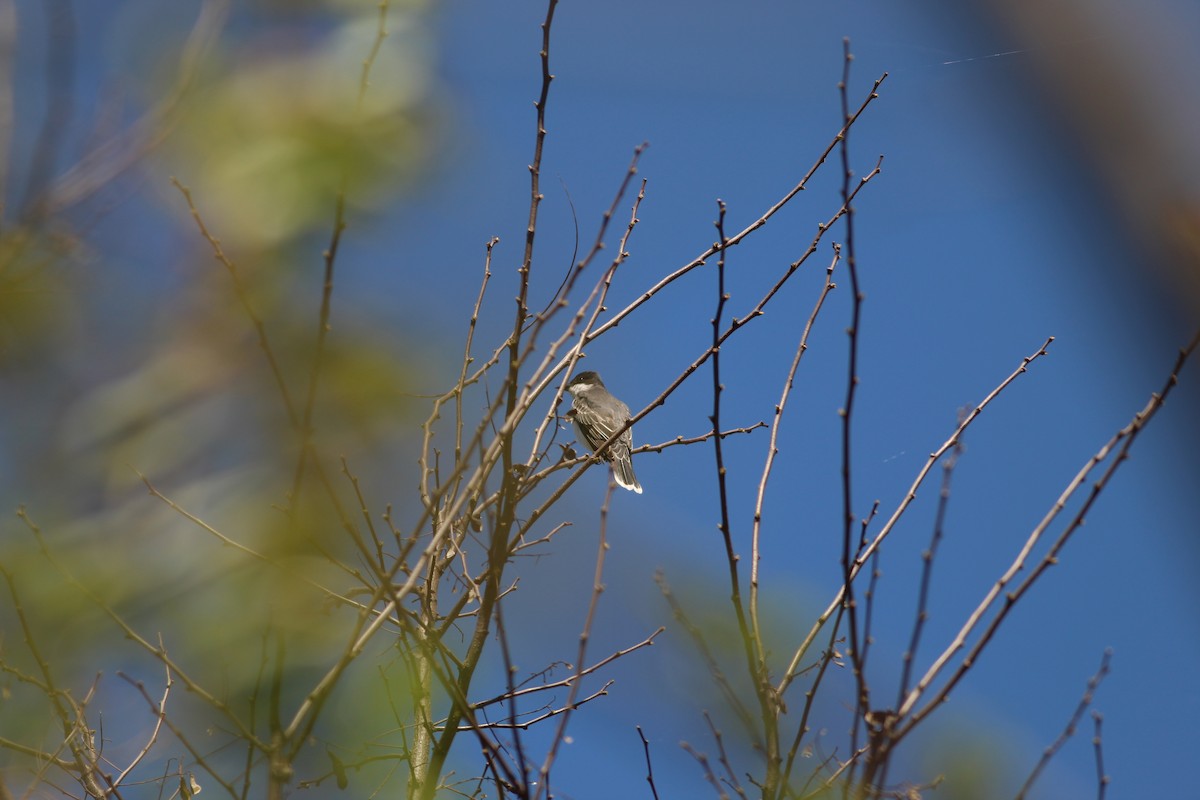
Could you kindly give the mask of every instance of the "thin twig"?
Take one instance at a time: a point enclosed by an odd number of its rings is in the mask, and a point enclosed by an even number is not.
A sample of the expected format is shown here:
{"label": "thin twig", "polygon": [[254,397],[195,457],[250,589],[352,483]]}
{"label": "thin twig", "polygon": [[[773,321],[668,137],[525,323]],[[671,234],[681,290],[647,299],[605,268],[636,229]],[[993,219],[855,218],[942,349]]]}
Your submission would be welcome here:
{"label": "thin twig", "polygon": [[1094,733],[1092,741],[1094,746],[1097,777],[1097,800],[1104,800],[1108,786],[1111,778],[1105,773],[1102,746],[1102,727],[1103,717],[1100,712],[1093,710],[1092,715],[1094,723]]}
{"label": "thin twig", "polygon": [[[616,482],[610,477],[609,485],[600,512],[599,534],[592,592],[580,637],[577,655],[575,662],[576,666],[584,664],[600,597],[604,590],[603,571],[608,548],[607,537],[607,524],[609,509]],[[539,781],[533,800],[543,797],[550,798],[550,772],[559,749],[566,738],[567,727],[583,682],[583,676],[578,674],[571,684],[561,718],[539,772]]]}
{"label": "thin twig", "polygon": [[1074,734],[1079,723],[1092,702],[1096,690],[1109,672],[1112,654],[1112,649],[1107,649],[1103,655],[1097,672],[1088,680],[1086,688],[1075,710],[1061,734],[1050,746],[1046,748],[1038,762],[1016,795],[1014,800],[1023,800],[1044,769],[1063,746]]}
{"label": "thin twig", "polygon": [[[289,576],[305,583],[330,599],[350,606],[359,607],[359,604],[343,594],[324,586],[306,575],[289,569],[284,564],[233,539],[190,512],[155,487],[145,475],[138,471],[134,470],[145,486],[150,495],[158,499],[173,511],[202,529],[225,545],[278,569]],[[339,562],[332,562],[357,579],[361,577]]]}
{"label": "thin twig", "polygon": [[710,714],[705,710],[703,716],[717,746],[719,762],[725,770],[726,777],[722,780],[735,791],[737,795],[745,800],[747,796],[745,791],[738,780],[725,748],[722,733],[716,726]]}
{"label": "thin twig", "polygon": [[679,745],[699,763],[704,773],[706,779],[714,788],[717,792],[719,800],[729,800],[729,796],[725,791],[721,782],[716,776],[706,755],[695,749],[690,743],[683,741]]}
{"label": "thin twig", "polygon": [[889,75],[885,72],[875,81],[871,91],[848,121],[831,140],[799,182],[757,219],[741,231],[730,237],[722,244],[714,244],[690,261],[663,278],[590,334],[585,344],[604,334],[608,330],[619,325],[622,320],[669,285],[696,268],[705,264],[709,258],[721,250],[730,248],[739,244],[748,236],[764,225],[799,193],[807,188],[808,183],[821,167],[837,145],[848,128],[853,126],[871,103],[878,98],[878,89]]}
{"label": "thin twig", "polygon": [[508,698],[509,716],[513,724],[513,740],[516,753],[516,764],[515,771],[522,781],[522,790],[528,791],[529,764],[521,734],[522,730],[527,730],[527,726],[521,726],[516,724],[520,716],[517,700],[518,696],[514,678],[517,668],[512,659],[507,631],[503,619],[503,603],[498,601],[495,605],[495,620],[497,636],[501,646],[501,654],[505,669],[505,678]]}
{"label": "thin twig", "polygon": [[22,506],[18,508],[17,515],[34,537],[43,556],[73,588],[82,594],[117,625],[125,636],[133,641],[170,669],[184,684],[188,690],[199,697],[212,708],[220,713],[235,727],[241,736],[256,743],[261,749],[266,749],[264,743],[246,726],[229,705],[205,689],[170,658],[165,647],[157,647],[145,639],[120,615],[113,608],[82,582],[63,564],[59,561],[49,547],[39,527]]}
{"label": "thin twig", "polygon": [[644,753],[647,769],[647,775],[646,779],[650,787],[651,793],[654,800],[659,800],[659,796],[654,781],[653,770],[650,753],[650,745],[640,725],[635,726],[643,745]]}
{"label": "thin twig", "polygon": [[[306,466],[311,454],[313,431],[312,424],[317,391],[327,349],[336,261],[343,233],[347,227],[346,202],[349,180],[349,169],[344,162],[340,169],[339,187],[334,204],[334,217],[328,246],[322,253],[324,266],[320,308],[318,314],[318,322],[301,419],[301,441],[288,504],[289,513],[295,513],[298,497]],[[360,124],[371,72],[386,37],[389,0],[379,0],[376,33],[367,56],[362,63],[352,123],[356,125]]]}
{"label": "thin twig", "polygon": [[202,237],[209,243],[215,259],[223,265],[231,277],[235,295],[255,329],[259,347],[264,354],[282,400],[291,425],[296,432],[301,432],[301,417],[297,410],[278,360],[268,338],[264,322],[250,302],[249,294],[236,263],[225,251],[220,242],[209,230],[194,201],[189,188],[173,176],[170,181],[182,195]]}
{"label": "thin twig", "polygon": [[[1020,366],[1015,370],[984,398],[959,425],[947,440],[930,455],[899,505],[871,542],[860,554],[852,571],[855,576],[864,562],[890,533],[900,518],[915,498],[917,492],[932,468],[944,454],[953,448],[971,424],[993,400],[1019,376],[1025,373],[1029,364],[1047,354],[1047,348],[1053,341],[1054,337],[1049,337],[1035,353],[1024,358]],[[820,630],[836,610],[842,605],[843,589],[839,589],[829,606],[816,621],[808,634],[794,653],[777,689],[781,695],[796,676],[801,661]]]}
{"label": "thin twig", "polygon": [[826,270],[825,282],[812,311],[806,322],[793,359],[785,380],[779,401],[775,406],[773,422],[762,473],[758,485],[754,509],[751,542],[750,611],[752,627],[757,641],[762,641],[758,599],[761,550],[762,516],[767,484],[778,452],[778,438],[783,416],[801,359],[808,348],[808,338],[826,298],[836,286],[832,279],[833,272],[839,260],[840,251],[835,247],[833,258]]}
{"label": "thin twig", "polygon": [[464,732],[491,729],[513,730],[515,736],[517,732],[526,730],[545,720],[572,712],[591,701],[608,694],[608,690],[615,683],[615,679],[609,679],[597,690],[582,698],[578,698],[557,708],[552,708],[537,716],[527,720],[518,722],[513,720],[490,722],[473,721],[468,724],[460,725],[458,730]]}
{"label": "thin twig", "polygon": [[[1141,432],[1162,406],[1177,382],[1179,374],[1188,359],[1200,344],[1200,330],[1180,353],[1161,391],[1153,394],[1143,409],[1086,462],[1030,536],[1006,573],[999,579],[960,630],[953,641],[929,669],[898,711],[901,716],[910,715],[900,735],[906,734],[940,704],[973,665],[1014,606],[1048,568],[1057,562],[1059,552],[1082,525],[1088,513],[1115,473],[1128,457],[1129,451]],[[1092,470],[1112,455],[1120,443],[1120,448],[1100,478],[1094,482],[1082,506],[1051,546],[1045,556],[1015,590],[1005,593],[1000,609],[946,683],[920,711],[912,711],[932,682],[939,677],[952,657],[964,647],[967,639],[979,625],[982,618],[1008,585],[1025,566],[1033,549],[1076,491],[1082,487]]]}
{"label": "thin twig", "polygon": [[635,651],[653,644],[655,638],[664,631],[665,627],[659,627],[647,637],[638,643],[621,649],[585,668],[579,669],[569,677],[561,680],[529,687],[511,690],[483,701],[473,702],[473,708],[480,709],[497,703],[506,702],[511,698],[516,698],[554,689],[566,687],[578,682],[580,678],[590,675],[607,665]]}
{"label": "thin twig", "polygon": [[900,707],[908,691],[912,668],[919,645],[922,632],[928,617],[928,599],[931,586],[933,566],[937,551],[944,534],[944,522],[950,494],[950,487],[953,471],[962,452],[962,446],[959,442],[952,453],[943,464],[943,480],[929,547],[922,554],[922,570],[916,614],[909,645],[902,658],[903,665],[896,708]]}
{"label": "thin twig", "polygon": [[[155,723],[145,745],[118,776],[113,781],[114,786],[120,786],[128,776],[147,755],[156,742],[162,727],[165,714],[166,705],[173,683],[169,667],[164,667],[166,675],[163,694],[155,709]],[[142,688],[142,683],[131,679],[125,674],[118,672],[118,675],[138,688]],[[160,635],[159,644],[163,644]]]}
{"label": "thin twig", "polygon": [[855,244],[854,210],[851,200],[851,184],[853,176],[849,153],[850,117],[848,86],[853,58],[848,38],[843,38],[843,72],[838,87],[844,124],[839,150],[842,169],[841,195],[846,212],[844,217],[846,262],[851,288],[851,320],[848,329],[847,377],[844,406],[839,410],[841,422],[842,536],[842,584],[843,604],[847,610],[850,658],[856,686],[854,723],[852,727],[850,744],[852,751],[858,748],[859,725],[870,709],[869,689],[866,679],[866,662],[853,586],[855,567],[861,550],[854,538],[855,517],[852,498],[852,427],[854,406],[859,382],[858,367],[858,353],[863,297],[858,274]]}

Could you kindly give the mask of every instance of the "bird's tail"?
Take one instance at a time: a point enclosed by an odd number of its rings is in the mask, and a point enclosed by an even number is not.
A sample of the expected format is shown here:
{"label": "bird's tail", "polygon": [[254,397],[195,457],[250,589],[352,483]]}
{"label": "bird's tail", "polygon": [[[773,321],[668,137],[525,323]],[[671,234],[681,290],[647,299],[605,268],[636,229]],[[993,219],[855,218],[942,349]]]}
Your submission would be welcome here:
{"label": "bird's tail", "polygon": [[617,483],[625,489],[641,494],[643,490],[636,478],[632,467],[631,458],[627,456],[616,458],[612,463],[613,473]]}

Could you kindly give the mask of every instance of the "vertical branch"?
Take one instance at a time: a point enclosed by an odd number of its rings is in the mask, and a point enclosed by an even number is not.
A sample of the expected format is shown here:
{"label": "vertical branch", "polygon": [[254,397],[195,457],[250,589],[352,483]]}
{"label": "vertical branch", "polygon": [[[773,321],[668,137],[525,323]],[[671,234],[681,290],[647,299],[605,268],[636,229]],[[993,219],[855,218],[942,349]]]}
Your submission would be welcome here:
{"label": "vertical branch", "polygon": [[31,158],[20,211],[24,218],[36,222],[43,212],[46,201],[45,191],[56,168],[56,161],[61,154],[64,136],[71,126],[77,50],[77,32],[72,0],[46,0],[41,5],[46,16],[45,81],[46,110]]}
{"label": "vertical branch", "polygon": [[[513,724],[512,730],[514,746],[516,753],[516,771],[522,781],[519,785],[524,792],[528,790],[529,765],[521,734],[521,727],[518,723],[519,715],[517,688],[514,678],[517,668],[512,659],[508,636],[503,617],[503,602],[497,602],[495,609],[495,623],[505,670],[505,679],[508,698],[509,716]],[[582,661],[577,668],[582,670]]]}
{"label": "vertical branch", "polygon": [[609,546],[606,539],[607,521],[611,500],[616,487],[615,480],[610,476],[605,498],[600,510],[599,536],[592,592],[583,628],[580,635],[575,665],[576,677],[571,683],[568,697],[544,761],[540,769],[537,790],[533,796],[535,800],[544,797],[548,800],[553,797],[550,791],[550,772],[558,751],[566,737],[566,730],[580,693],[584,677],[582,671],[586,662],[587,649],[600,597],[604,590],[603,571]]}
{"label": "vertical branch", "polygon": [[[507,345],[508,363],[500,399],[504,405],[504,421],[495,435],[496,440],[481,453],[480,464],[462,495],[449,504],[445,518],[437,524],[429,547],[440,546],[458,509],[465,505],[466,497],[481,490],[484,477],[499,462],[502,468],[499,507],[490,530],[486,566],[479,578],[480,597],[473,630],[455,680],[457,694],[465,698],[489,637],[495,607],[500,595],[500,583],[510,552],[509,535],[516,517],[516,507],[520,499],[521,476],[514,470],[513,449],[515,430],[524,409],[519,400],[519,373],[523,357],[521,339],[527,315],[529,283],[538,214],[541,198],[539,184],[545,137],[545,112],[552,75],[549,70],[551,31],[558,0],[548,0],[546,16],[542,24],[542,47],[540,51],[542,82],[539,98],[535,105],[537,126],[534,157],[530,167],[531,183],[530,209],[524,256],[519,272],[519,286],[514,323]],[[442,734],[432,748],[427,778],[419,788],[420,800],[431,800],[436,792],[439,778],[466,710],[464,705],[456,703],[449,712]],[[465,472],[465,464],[456,464],[453,480]],[[484,435],[483,419],[470,448]]]}
{"label": "vertical branch", "polygon": [[427,561],[424,590],[419,597],[420,618],[417,625],[412,626],[411,637],[415,644],[410,656],[411,686],[413,713],[413,734],[409,760],[410,779],[407,790],[410,800],[431,780],[429,769],[433,739],[433,677],[434,651],[437,645],[436,638],[430,634],[438,622],[438,586],[441,574],[439,559],[435,556]]}
{"label": "vertical branch", "polygon": [[[477,446],[484,428],[499,405],[492,405],[480,421],[474,437],[465,451],[463,445],[465,422],[463,411],[463,394],[467,386],[481,380],[487,371],[498,362],[500,349],[479,369],[472,373],[468,369],[474,361],[472,354],[474,337],[483,302],[491,276],[491,265],[494,248],[500,241],[498,237],[492,237],[486,244],[484,271],[476,301],[470,317],[459,378],[454,388],[434,400],[430,414],[422,426],[423,434],[419,458],[420,476],[418,489],[427,515],[431,517],[434,528],[438,527],[437,504],[456,495],[468,465],[464,453]],[[438,452],[434,446],[435,424],[440,418],[442,406],[454,399],[455,419],[454,439],[455,443],[454,470],[445,481],[440,474],[435,475],[434,457]],[[414,529],[414,536],[425,523],[423,519]],[[436,480],[432,491],[429,483],[432,475]]]}
{"label": "vertical branch", "polygon": [[928,596],[931,583],[933,565],[939,545],[944,535],[944,521],[949,498],[952,473],[962,452],[962,445],[960,441],[943,465],[943,479],[940,491],[934,526],[929,546],[922,554],[922,571],[920,583],[917,610],[909,645],[902,658],[903,665],[896,707],[899,708],[909,690],[912,668],[924,626],[928,618]]}
{"label": "vertical branch", "polygon": [[752,551],[749,608],[752,629],[757,643],[759,660],[765,663],[758,605],[759,581],[758,570],[761,557],[761,541],[762,513],[766,488],[778,451],[778,437],[783,415],[801,359],[808,348],[807,341],[816,319],[827,297],[836,286],[832,280],[833,272],[840,258],[840,249],[835,246],[833,259],[827,268],[824,286],[805,325],[778,402],[775,407],[774,417],[762,474],[758,486],[752,526]]}
{"label": "vertical branch", "polygon": [[[920,582],[917,608],[909,645],[902,657],[903,664],[899,690],[895,708],[900,708],[908,691],[913,665],[925,624],[928,619],[928,596],[932,581],[932,571],[938,548],[944,536],[945,517],[949,502],[952,474],[963,451],[962,441],[956,443],[953,451],[943,463],[943,478],[929,547],[922,553],[922,572]],[[870,752],[867,770],[868,780],[881,786],[887,786],[887,777],[890,766],[890,754],[897,740],[892,737],[894,726],[898,719],[891,710],[883,712],[883,718],[872,720],[884,727],[884,736],[880,738]],[[959,416],[960,425],[965,415],[965,409]],[[877,770],[878,780],[874,779]]]}
{"label": "vertical branch", "polygon": [[1094,723],[1094,733],[1092,741],[1094,746],[1097,776],[1097,800],[1105,800],[1107,787],[1110,782],[1110,778],[1105,772],[1104,768],[1102,744],[1102,725],[1103,717],[1100,712],[1093,710],[1092,715]]}
{"label": "vertical branch", "polygon": [[[767,493],[767,482],[779,451],[779,430],[800,362],[809,346],[809,334],[830,292],[836,288],[833,278],[833,272],[841,257],[841,247],[834,245],[833,258],[826,269],[826,281],[807,320],[784,384],[784,389],[780,394],[779,403],[775,405],[775,418],[770,429],[770,437],[755,500],[754,521],[751,536],[750,587],[750,619],[758,649],[758,660],[764,664],[768,662],[762,646],[762,632],[758,618],[758,564],[761,558],[762,512],[763,501]],[[812,701],[811,693],[806,701],[798,729],[781,770],[779,786],[786,787],[800,744],[808,730],[808,717]],[[774,692],[774,687],[763,685],[768,690]],[[828,662],[822,663],[822,673]],[[762,680],[767,680],[765,668]]]}
{"label": "vertical branch", "polygon": [[[871,635],[872,617],[874,606],[873,600],[876,595],[876,588],[882,573],[879,563],[881,559],[881,548],[877,548],[871,558],[872,562],[871,574],[865,597],[864,621],[862,630],[863,648],[863,661],[867,660],[873,640]],[[860,521],[860,537],[858,545],[860,549],[866,546],[867,534],[870,524],[878,513],[880,501],[876,499],[868,516]]]}
{"label": "vertical branch", "polygon": [[470,319],[464,350],[462,366],[455,393],[455,440],[454,463],[459,464],[463,456],[462,440],[463,442],[464,419],[462,402],[469,368],[474,359],[471,355],[475,330],[491,274],[491,264],[494,248],[499,242],[499,237],[493,237],[487,242],[484,266],[484,273],[477,298]]}
{"label": "vertical branch", "polygon": [[651,793],[654,800],[659,800],[659,798],[654,781],[649,742],[648,742],[640,725],[635,727],[642,742],[647,768],[647,775],[646,779],[650,787]]}
{"label": "vertical branch", "polygon": [[[554,77],[550,70],[550,48],[552,24],[558,0],[548,0],[547,13],[541,25],[542,35],[542,45],[540,53],[542,81],[539,97],[535,103],[536,115],[536,127],[534,157],[529,167],[530,175],[530,197],[529,212],[522,263],[518,270],[519,278],[519,290],[516,299],[516,312],[512,333],[508,343],[509,361],[508,367],[506,416],[511,416],[517,407],[518,389],[518,372],[521,361],[521,337],[528,315],[528,295],[539,209],[543,196],[540,191],[541,168],[547,131],[545,123],[549,88]],[[504,447],[503,463],[506,473],[512,472],[511,442]]]}
{"label": "vertical branch", "polygon": [[519,372],[522,361],[521,337],[528,314],[528,294],[539,208],[543,197],[540,192],[540,175],[546,134],[545,115],[550,85],[554,77],[550,72],[550,53],[551,33],[557,0],[548,0],[546,17],[542,23],[542,46],[540,52],[542,79],[540,94],[536,104],[536,128],[534,157],[530,167],[530,206],[523,259],[519,270],[519,290],[516,299],[516,312],[511,335],[508,341],[508,367],[505,379],[505,429],[500,442],[500,458],[503,471],[502,477],[501,498],[491,564],[497,578],[506,557],[508,534],[515,516],[519,493],[519,480],[513,468],[513,440],[515,432],[510,427],[515,423],[519,405]]}
{"label": "vertical branch", "polygon": [[840,153],[842,168],[841,194],[845,211],[845,243],[846,261],[851,287],[851,321],[847,331],[849,341],[847,386],[844,407],[839,411],[842,421],[841,452],[843,545],[842,556],[844,606],[847,612],[849,634],[849,649],[856,685],[855,716],[851,739],[851,751],[857,750],[859,725],[869,710],[869,699],[865,673],[865,661],[853,585],[856,560],[861,549],[854,540],[855,519],[852,496],[852,418],[858,383],[858,347],[863,297],[857,269],[854,228],[854,209],[851,203],[851,183],[853,176],[849,156],[850,115],[848,85],[853,58],[848,37],[843,42],[844,57],[842,78],[838,85],[844,126],[841,134]]}
{"label": "vertical branch", "polygon": [[717,305],[712,321],[713,341],[710,348],[713,380],[713,412],[711,416],[720,508],[720,530],[724,541],[730,581],[731,601],[736,617],[747,666],[758,702],[767,772],[763,782],[764,797],[772,797],[779,787],[780,756],[777,717],[778,704],[770,680],[762,644],[757,637],[755,628],[748,619],[742,597],[738,568],[739,559],[732,540],[727,487],[727,471],[724,461],[720,423],[721,396],[724,390],[720,372],[720,350],[725,337],[722,333],[723,310],[729,298],[725,285],[726,249],[727,239],[724,226],[726,209],[725,201],[718,200],[719,215],[715,224],[718,232]]}
{"label": "vertical branch", "polygon": [[[335,212],[329,245],[323,252],[324,271],[317,332],[300,426],[301,444],[293,479],[288,511],[295,513],[298,494],[312,446],[312,421],[317,390],[323,365],[331,313],[331,302],[334,285],[334,271],[341,238],[347,224],[345,216],[349,169],[343,164],[340,177],[340,185],[335,201]],[[359,122],[372,68],[384,41],[388,35],[387,22],[389,0],[379,0],[378,5],[379,13],[376,35],[370,50],[362,65],[354,111],[354,124]]]}
{"label": "vertical branch", "polygon": [[[734,603],[740,620],[743,613],[737,565],[739,560],[734,548],[730,526],[727,489],[727,474],[723,457],[722,438],[719,434],[720,428],[720,409],[723,390],[720,374],[721,325],[724,307],[729,297],[725,289],[725,251],[723,247],[719,250],[717,270],[718,301],[712,321],[713,339],[711,350],[713,389],[713,412],[709,419],[712,425],[720,507],[720,519],[719,528],[724,541]],[[721,245],[725,243],[724,221],[726,210],[725,202],[718,200],[719,216],[716,225]]]}
{"label": "vertical branch", "polygon": [[0,221],[6,206],[9,172],[12,161],[12,146],[14,122],[14,94],[16,45],[18,33],[18,16],[14,0],[0,0]]}

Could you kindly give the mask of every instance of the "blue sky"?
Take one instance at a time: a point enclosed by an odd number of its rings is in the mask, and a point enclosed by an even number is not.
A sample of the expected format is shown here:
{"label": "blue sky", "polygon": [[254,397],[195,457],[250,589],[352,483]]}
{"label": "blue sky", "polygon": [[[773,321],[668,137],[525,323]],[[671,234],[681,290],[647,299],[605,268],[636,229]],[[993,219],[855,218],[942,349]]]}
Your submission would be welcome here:
{"label": "blue sky", "polygon": [[[575,248],[572,202],[583,244],[589,243],[637,144],[650,142],[639,169],[648,191],[609,306],[618,309],[713,242],[717,198],[728,203],[728,230],[740,230],[791,188],[837,131],[843,36],[856,54],[849,92],[854,106],[885,71],[880,96],[851,134],[853,169],[862,176],[884,155],[883,170],[856,202],[857,254],[864,301],[855,436],[855,511],[862,516],[878,498],[885,519],[954,422],[1052,335],[1051,350],[974,423],[958,466],[920,664],[939,652],[1080,466],[1156,392],[1195,325],[1195,311],[1146,266],[1157,255],[1119,215],[1120,204],[1050,90],[1035,50],[975,4],[923,2],[805,6],[785,2],[648,4],[614,0],[599,4],[562,3],[555,21],[542,210],[535,267],[535,307],[552,293]],[[1199,374],[1194,363],[1061,559],[1019,607],[927,734],[913,742],[904,778],[930,777],[953,762],[951,742],[978,741],[1011,772],[997,777],[997,796],[1010,796],[1065,723],[1106,647],[1114,650],[1112,673],[1098,692],[1111,797],[1182,796],[1193,784],[1177,766],[1191,757],[1191,722],[1200,712],[1200,620],[1196,585]],[[442,127],[432,166],[416,190],[370,215],[352,213],[335,302],[334,329],[386,316],[428,369],[412,392],[439,392],[450,378],[480,276],[485,241],[499,235],[490,300],[477,335],[484,352],[505,335],[525,225],[543,6],[530,0],[501,4],[456,0],[433,11],[428,30],[397,31],[393,41],[430,48]],[[781,454],[765,509],[764,585],[784,652],[840,583],[838,411],[844,396],[848,282],[844,270],[810,343],[781,432]],[[651,579],[659,569],[706,618],[727,594],[710,446],[642,455],[635,463],[646,494],[615,497],[605,595],[593,653],[627,645],[671,618]],[[662,643],[619,664],[612,694],[577,715],[555,785],[570,797],[646,796],[635,723],[650,736],[663,796],[706,796],[701,774],[678,740],[712,751],[699,715],[703,699],[685,637],[670,629]],[[111,265],[97,291],[139,305],[113,328],[134,341],[155,304],[171,297],[176,273],[162,262],[199,245],[158,160],[149,162],[124,201],[104,210],[91,241]],[[707,346],[715,297],[713,261],[587,350],[587,363],[635,410],[649,402]],[[726,425],[768,420],[830,256],[827,243],[765,314],[724,350]],[[532,571],[514,607],[548,619],[527,645],[530,660],[571,659],[589,581],[603,475],[594,469],[569,496],[579,536],[561,543],[557,570]],[[841,174],[832,160],[803,195],[729,256],[730,314],[744,313],[836,207]],[[912,621],[920,553],[929,538],[939,470],[884,548],[873,682],[890,696]],[[1096,9],[1117,19],[1098,51],[1136,54],[1158,68],[1188,54],[1144,49],[1156,30],[1195,30],[1195,9],[1164,2],[1138,15],[1112,2]],[[656,442],[706,431],[711,379],[703,374],[636,426],[637,442]],[[746,554],[751,504],[767,441],[761,431],[729,442],[735,535]],[[1094,767],[1088,726],[1056,757],[1034,797],[1094,796]],[[81,66],[137,63],[96,10],[80,9],[95,35],[82,37]],[[1197,90],[1176,72],[1146,90],[1152,100]],[[271,26],[271,16],[234,13],[231,36]],[[826,711],[832,738],[847,719],[834,702]],[[131,3],[129,14],[158,23],[152,6]],[[18,143],[37,136],[31,126],[18,129]],[[400,77],[377,71],[377,86]]]}

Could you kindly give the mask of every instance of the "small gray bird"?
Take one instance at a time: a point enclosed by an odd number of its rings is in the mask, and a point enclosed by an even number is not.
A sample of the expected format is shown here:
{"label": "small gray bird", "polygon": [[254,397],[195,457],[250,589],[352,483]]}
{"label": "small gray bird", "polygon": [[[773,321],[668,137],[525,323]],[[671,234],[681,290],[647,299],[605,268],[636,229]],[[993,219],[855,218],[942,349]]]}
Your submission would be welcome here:
{"label": "small gray bird", "polygon": [[[575,376],[566,388],[573,396],[572,409],[565,415],[573,421],[579,441],[584,444],[593,452],[611,438],[632,417],[628,406],[610,393],[596,372],[584,371]],[[627,429],[599,456],[611,464],[616,482],[626,489],[641,494],[642,488],[635,476],[631,461],[632,436],[631,429]]]}

